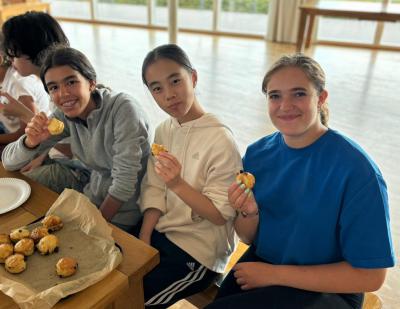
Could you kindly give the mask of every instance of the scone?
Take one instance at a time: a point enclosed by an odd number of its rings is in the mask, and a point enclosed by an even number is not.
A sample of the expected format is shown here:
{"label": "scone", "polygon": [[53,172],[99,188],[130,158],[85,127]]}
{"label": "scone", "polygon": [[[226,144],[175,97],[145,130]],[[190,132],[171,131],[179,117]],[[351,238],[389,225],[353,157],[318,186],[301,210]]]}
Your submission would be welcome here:
{"label": "scone", "polygon": [[41,222],[42,223],[44,227],[48,228],[48,230],[52,231],[56,231],[61,229],[63,227],[63,223],[60,217],[55,215],[48,215],[50,216],[46,216]]}
{"label": "scone", "polygon": [[241,172],[237,173],[236,180],[239,181],[244,184],[246,188],[251,189],[254,187],[255,182],[255,178],[252,174],[248,172],[240,171]]}
{"label": "scone", "polygon": [[20,228],[12,231],[9,236],[10,236],[10,239],[15,243],[24,238],[28,238],[30,235],[30,233],[28,229],[24,228]]}
{"label": "scone", "polygon": [[153,143],[151,147],[151,151],[153,156],[157,156],[158,155],[162,152],[168,152],[168,151],[165,146],[159,144]]}
{"label": "scone", "polygon": [[48,228],[43,226],[41,226],[32,230],[30,234],[30,238],[36,243],[38,243],[42,237],[49,235]]}
{"label": "scone", "polygon": [[15,254],[8,257],[5,262],[5,269],[9,272],[15,274],[20,273],[26,269],[26,263],[22,254]]}
{"label": "scone", "polygon": [[58,135],[62,133],[64,129],[64,123],[61,121],[55,118],[52,118],[48,126],[48,130],[51,135]]}
{"label": "scone", "polygon": [[15,253],[19,253],[24,255],[25,256],[29,256],[33,254],[34,252],[34,242],[32,239],[28,238],[23,238],[25,239],[22,239],[15,244],[14,251]]}
{"label": "scone", "polygon": [[58,251],[58,238],[54,235],[47,235],[40,240],[36,247],[40,253],[40,254],[45,255],[53,253]]}
{"label": "scone", "polygon": [[13,252],[14,248],[12,244],[8,243],[6,244],[0,244],[0,263],[4,263],[7,258],[13,254]]}
{"label": "scone", "polygon": [[73,258],[69,257],[63,257],[57,262],[56,267],[56,271],[58,276],[63,277],[68,277],[72,275],[77,271],[78,265],[77,261]]}
{"label": "scone", "polygon": [[10,238],[8,234],[0,234],[0,244],[11,243],[11,242]]}

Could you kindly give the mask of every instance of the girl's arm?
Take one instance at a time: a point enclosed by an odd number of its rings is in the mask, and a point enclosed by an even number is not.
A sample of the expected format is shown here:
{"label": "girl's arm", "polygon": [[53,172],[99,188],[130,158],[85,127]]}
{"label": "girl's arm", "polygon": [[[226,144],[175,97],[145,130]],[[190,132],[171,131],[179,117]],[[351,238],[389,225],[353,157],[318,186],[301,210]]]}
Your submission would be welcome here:
{"label": "girl's arm", "polygon": [[373,269],[355,268],[346,262],[342,262],[330,264],[305,266],[287,265],[272,265],[267,263],[257,262],[251,262],[247,263],[238,263],[234,268],[234,275],[238,284],[245,290],[260,287],[275,285],[287,286],[300,289],[319,292],[336,293],[356,293],[374,291],[380,288],[384,281],[386,274],[386,268]]}
{"label": "girl's arm", "polygon": [[236,218],[234,224],[235,230],[239,237],[243,242],[247,244],[251,244],[255,237],[258,227],[259,220],[258,211],[258,206],[251,191],[249,189],[245,189],[245,185],[234,181],[231,185],[228,190],[228,195],[229,201],[231,205],[239,214]]}
{"label": "girl's arm", "polygon": [[107,221],[111,221],[111,220],[117,212],[121,206],[123,202],[122,202],[109,194],[108,194],[102,203],[99,208],[103,216]]}
{"label": "girl's arm", "polygon": [[163,180],[169,189],[179,196],[181,200],[187,204],[195,213],[204,218],[217,225],[224,225],[226,221],[218,210],[211,201],[211,200],[196,190],[184,180],[180,177],[181,165],[174,156],[163,151],[161,154],[157,156],[157,161],[155,164],[155,171]]}
{"label": "girl's arm", "polygon": [[253,241],[257,232],[258,225],[259,221],[259,217],[258,214],[243,216],[243,214],[239,213],[234,222],[234,226],[235,230],[242,242],[246,244],[250,245]]}
{"label": "girl's arm", "polygon": [[21,96],[22,102],[11,97],[8,93],[4,92],[0,92],[0,96],[6,97],[8,101],[8,104],[0,104],[0,110],[7,116],[12,116],[19,117],[24,123],[28,123],[32,118],[35,114],[36,110],[35,110],[32,97],[26,96]]}
{"label": "girl's arm", "polygon": [[18,130],[14,132],[10,133],[5,133],[0,135],[0,144],[8,144],[15,141],[25,133],[25,129],[26,125],[24,122],[20,121],[20,126]]}
{"label": "girl's arm", "polygon": [[[20,126],[18,130],[14,132],[10,133],[1,134],[0,137],[0,144],[8,144],[15,141],[16,140],[25,133],[26,122],[21,120],[20,121]],[[21,107],[21,109],[25,111],[27,116],[23,118],[26,120],[30,117],[34,117],[32,116],[37,112],[36,109],[33,98],[30,96],[21,96],[18,98],[18,102],[23,104],[26,107],[32,112],[32,114],[27,111]],[[11,101],[11,105],[13,104],[18,107],[18,103],[12,102]],[[11,106],[10,109],[13,110],[17,108]],[[7,107],[3,108],[7,111]]]}
{"label": "girl's arm", "polygon": [[159,209],[153,208],[147,208],[143,216],[143,221],[140,232],[139,239],[150,245],[151,243],[151,236],[155,226],[157,224],[162,213]]}

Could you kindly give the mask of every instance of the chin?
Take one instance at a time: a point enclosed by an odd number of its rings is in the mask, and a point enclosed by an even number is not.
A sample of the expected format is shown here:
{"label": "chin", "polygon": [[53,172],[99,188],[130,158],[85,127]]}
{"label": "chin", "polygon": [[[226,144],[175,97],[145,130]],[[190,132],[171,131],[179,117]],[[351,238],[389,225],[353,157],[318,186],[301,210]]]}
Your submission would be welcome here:
{"label": "chin", "polygon": [[63,112],[67,117],[72,118],[77,118],[79,115],[79,113],[73,112],[64,112],[63,110]]}

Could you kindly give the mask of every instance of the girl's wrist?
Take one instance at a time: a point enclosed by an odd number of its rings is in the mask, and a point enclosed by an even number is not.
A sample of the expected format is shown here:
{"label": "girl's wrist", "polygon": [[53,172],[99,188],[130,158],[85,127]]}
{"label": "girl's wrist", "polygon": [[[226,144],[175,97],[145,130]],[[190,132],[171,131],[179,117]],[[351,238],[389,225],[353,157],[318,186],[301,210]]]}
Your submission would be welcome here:
{"label": "girl's wrist", "polygon": [[244,218],[250,218],[257,217],[259,215],[259,211],[258,208],[255,212],[251,212],[251,213],[243,211],[240,212],[240,215]]}
{"label": "girl's wrist", "polygon": [[30,149],[34,149],[38,147],[39,144],[34,145],[30,142],[29,141],[28,137],[26,136],[23,141],[23,143],[25,146],[26,147]]}
{"label": "girl's wrist", "polygon": [[178,195],[180,191],[182,191],[184,189],[184,185],[185,183],[182,178],[178,177],[180,178],[173,181],[173,182],[168,185],[167,185],[170,190],[174,192],[174,193]]}

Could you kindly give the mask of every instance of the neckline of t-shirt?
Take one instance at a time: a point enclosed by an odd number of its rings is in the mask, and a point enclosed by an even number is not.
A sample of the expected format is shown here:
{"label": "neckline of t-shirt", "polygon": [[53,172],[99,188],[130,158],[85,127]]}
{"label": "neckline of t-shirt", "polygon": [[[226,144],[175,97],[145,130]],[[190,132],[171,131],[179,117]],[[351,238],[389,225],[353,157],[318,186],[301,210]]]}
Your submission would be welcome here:
{"label": "neckline of t-shirt", "polygon": [[315,141],[311,144],[307,146],[300,148],[294,148],[287,145],[285,141],[282,133],[279,133],[279,140],[282,147],[286,150],[292,152],[297,152],[295,153],[311,151],[314,148],[319,146],[328,136],[332,134],[333,131],[329,128],[328,129],[324,134],[323,134]]}

